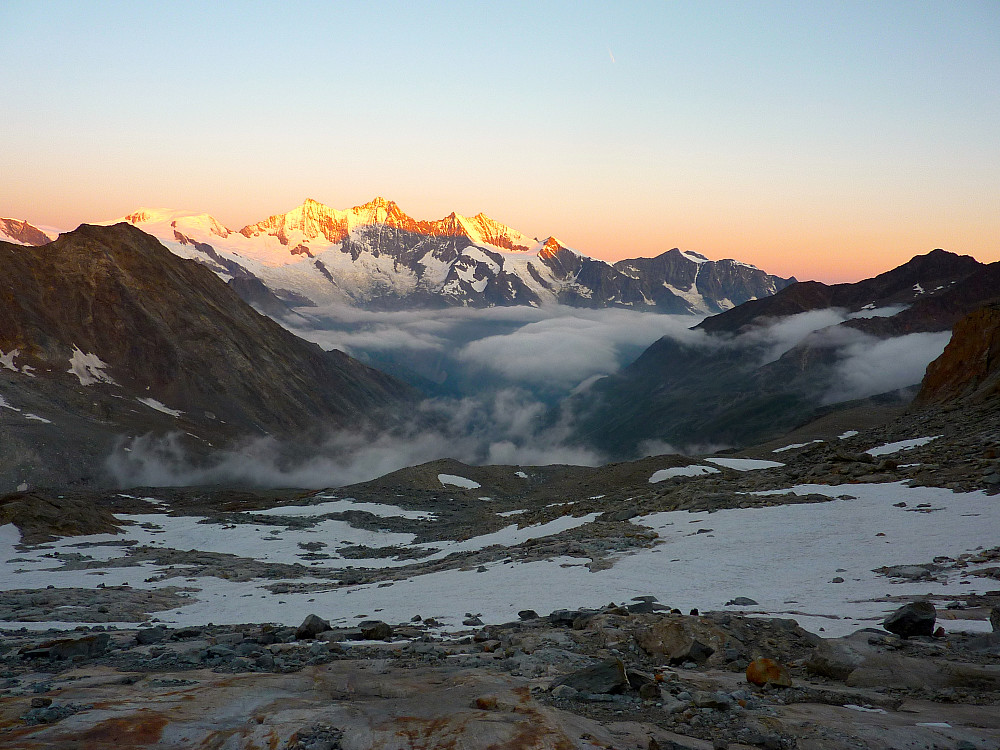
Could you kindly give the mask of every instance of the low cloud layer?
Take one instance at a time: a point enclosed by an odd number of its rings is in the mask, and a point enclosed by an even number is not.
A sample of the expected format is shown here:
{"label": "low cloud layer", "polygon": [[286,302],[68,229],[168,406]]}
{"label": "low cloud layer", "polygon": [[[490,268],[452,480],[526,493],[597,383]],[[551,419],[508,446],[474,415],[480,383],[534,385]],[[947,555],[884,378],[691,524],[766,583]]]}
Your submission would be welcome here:
{"label": "low cloud layer", "polygon": [[410,424],[385,433],[372,430],[334,431],[317,445],[290,447],[270,438],[263,438],[206,456],[193,454],[179,435],[137,437],[121,444],[109,459],[106,466],[121,486],[247,485],[254,486],[324,488],[366,481],[401,468],[441,458],[452,458],[471,464],[543,465],[557,463],[598,466],[604,458],[593,451],[571,445],[572,425],[567,416],[555,414],[523,389],[506,389],[476,398],[430,400],[424,403]]}
{"label": "low cloud layer", "polygon": [[[539,465],[556,463],[599,465],[605,457],[576,444],[573,416],[558,406],[564,398],[628,364],[662,335],[692,346],[748,348],[766,365],[803,343],[833,352],[827,378],[815,393],[816,402],[830,404],[906,388],[920,382],[927,364],[939,355],[950,338],[950,333],[921,333],[883,340],[839,324],[850,318],[894,314],[899,308],[850,314],[838,309],[811,311],[781,319],[729,339],[690,330],[700,319],[612,309],[588,310],[561,308],[456,309],[381,313],[345,308],[312,310],[313,327],[294,331],[326,348],[339,348],[377,365],[440,371],[444,389],[422,403],[409,424],[389,432],[364,431],[332,432],[319,445],[290,447],[265,438],[205,457],[190,453],[180,436],[136,438],[117,449],[107,466],[123,486],[217,484],[324,488],[365,481],[401,468],[441,458],[453,458],[469,464]],[[725,446],[709,445],[677,447],[663,443],[643,443],[641,454],[710,452]]]}
{"label": "low cloud layer", "polygon": [[844,346],[840,351],[840,359],[834,369],[833,385],[822,398],[824,403],[833,403],[866,397],[910,387],[921,382],[928,364],[941,354],[951,337],[951,332],[917,333],[881,340],[866,336]]}
{"label": "low cloud layer", "polygon": [[645,348],[664,335],[691,341],[707,338],[704,333],[688,330],[700,321],[700,317],[646,313],[620,309],[590,310],[561,306],[548,308],[514,307],[481,309],[457,308],[405,312],[372,312],[340,308],[326,308],[314,312],[316,327],[292,329],[295,333],[328,349],[337,348],[364,360],[413,365],[414,360],[436,354],[453,373],[461,371],[463,377],[473,373],[472,389],[460,386],[456,395],[468,395],[484,387],[518,386],[566,393],[589,377],[613,373],[637,357]]}

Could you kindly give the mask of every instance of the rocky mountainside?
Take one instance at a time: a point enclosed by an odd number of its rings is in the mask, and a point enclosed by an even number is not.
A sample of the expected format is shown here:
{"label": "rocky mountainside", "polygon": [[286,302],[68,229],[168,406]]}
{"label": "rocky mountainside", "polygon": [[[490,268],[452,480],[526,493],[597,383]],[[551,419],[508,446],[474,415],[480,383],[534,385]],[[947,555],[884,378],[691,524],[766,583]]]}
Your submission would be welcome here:
{"label": "rocky mountainside", "polygon": [[794,284],[765,299],[750,302],[701,322],[687,338],[662,337],[621,373],[602,379],[574,400],[574,409],[580,418],[582,439],[616,455],[629,456],[641,450],[644,442],[678,445],[747,445],[773,438],[834,408],[857,399],[875,398],[879,404],[906,402],[911,395],[897,389],[919,385],[925,366],[941,352],[952,326],[968,312],[1000,299],[1000,264],[984,265],[970,258],[936,250],[877,277],[852,284],[828,285],[812,282]]}
{"label": "rocky mountainside", "polygon": [[772,276],[750,265],[731,260],[711,261],[697,254],[673,249],[653,259],[634,259],[611,264],[587,257],[550,236],[541,242],[485,216],[464,217],[455,213],[436,221],[415,220],[389,200],[378,198],[360,206],[340,211],[310,199],[292,210],[233,232],[209,215],[157,209],[140,209],[124,219],[156,237],[177,254],[199,260],[226,279],[247,288],[246,279],[263,285],[277,299],[290,307],[337,303],[377,309],[420,307],[533,305],[564,304],[588,308],[619,307],[673,313],[714,313],[771,294],[795,280]]}
{"label": "rocky mountainside", "polygon": [[336,351],[327,352],[296,337],[243,302],[237,294],[201,264],[180,259],[147,234],[125,223],[106,227],[84,225],[39,249],[0,243],[0,310],[0,425],[4,478],[34,483],[61,473],[93,475],[100,467],[85,463],[104,450],[114,434],[177,431],[212,443],[245,434],[294,435],[299,442],[321,427],[356,427],[373,420],[377,423],[415,395],[407,386]]}
{"label": "rocky mountainside", "polygon": [[[935,315],[943,300],[954,300],[953,309],[965,308],[989,297],[991,292],[976,273],[992,274],[996,271],[968,256],[960,256],[937,248],[885,273],[859,282],[830,285],[815,281],[799,282],[766,299],[760,299],[702,321],[698,327],[712,333],[736,333],[762,321],[820,309],[841,308],[852,313],[861,313],[864,320],[882,315],[864,317],[863,311],[877,308],[904,307],[906,324],[900,329],[919,330],[938,330],[953,325],[957,318],[946,319]],[[960,288],[952,289],[958,283]]]}
{"label": "rocky mountainside", "polygon": [[929,365],[919,393],[915,401],[916,405],[923,406],[969,401],[995,404],[1000,397],[1000,305],[989,305],[971,313],[956,324],[951,340],[940,357]]}

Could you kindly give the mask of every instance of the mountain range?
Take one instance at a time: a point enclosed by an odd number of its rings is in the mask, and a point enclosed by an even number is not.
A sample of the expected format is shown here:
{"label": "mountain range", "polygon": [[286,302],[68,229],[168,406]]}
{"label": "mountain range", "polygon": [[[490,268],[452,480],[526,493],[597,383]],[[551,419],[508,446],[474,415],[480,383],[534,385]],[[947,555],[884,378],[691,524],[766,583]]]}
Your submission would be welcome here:
{"label": "mountain range", "polygon": [[[303,450],[326,430],[375,431],[410,421],[421,395],[407,384],[336,351],[323,351],[271,320],[323,303],[338,302],[378,308],[563,304],[691,313],[726,306],[681,335],[664,336],[620,372],[582,384],[557,408],[571,430],[566,442],[622,459],[672,446],[744,446],[769,440],[846,404],[906,404],[921,383],[926,365],[940,355],[956,323],[986,306],[983,320],[963,323],[967,342],[979,327],[993,331],[1000,294],[1000,267],[938,249],[871,279],[838,285],[778,279],[737,261],[712,261],[674,249],[656,258],[605,263],[584,257],[551,238],[539,243],[482,215],[416,222],[388,201],[379,199],[345,212],[313,202],[234,232],[208,216],[143,210],[114,225],[84,225],[53,240],[52,230],[4,219],[0,258],[5,272],[0,286],[0,457],[5,483],[22,476],[49,483],[95,480],[102,458],[121,436],[174,433],[213,448],[251,436],[272,436]],[[939,402],[971,388],[962,373],[980,373],[973,387],[993,389],[992,339],[962,348],[929,371],[922,399]]]}
{"label": "mountain range", "polygon": [[[287,314],[291,308],[335,304],[377,309],[403,309],[457,306],[479,307],[560,304],[588,308],[618,307],[681,314],[711,314],[769,295],[795,281],[768,274],[749,264],[730,259],[713,261],[699,254],[674,248],[654,258],[636,258],[610,263],[590,258],[552,237],[539,241],[481,214],[469,218],[455,213],[434,221],[417,220],[404,213],[395,202],[380,197],[360,206],[341,211],[313,200],[236,231],[207,214],[165,209],[139,209],[121,219],[158,238],[174,254],[200,261],[232,285],[243,298],[270,314]],[[24,223],[10,220],[10,231],[4,230],[9,240],[36,246],[50,240],[46,234]]]}

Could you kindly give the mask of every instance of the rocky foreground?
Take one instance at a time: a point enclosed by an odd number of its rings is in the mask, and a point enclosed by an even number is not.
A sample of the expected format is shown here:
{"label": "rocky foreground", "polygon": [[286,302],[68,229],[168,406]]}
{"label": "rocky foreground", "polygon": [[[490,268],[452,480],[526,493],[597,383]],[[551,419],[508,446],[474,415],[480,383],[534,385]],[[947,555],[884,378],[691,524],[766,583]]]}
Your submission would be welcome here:
{"label": "rocky foreground", "polygon": [[[603,467],[473,467],[446,460],[404,470],[361,485],[324,492],[167,489],[102,492],[33,490],[0,498],[0,543],[5,545],[0,641],[0,748],[202,747],[207,748],[464,748],[885,748],[980,750],[1000,748],[1000,551],[995,536],[1000,475],[1000,421],[994,408],[913,412],[882,423],[844,412],[752,452],[712,457],[663,456]],[[560,609],[572,595],[580,609]],[[811,523],[814,536],[797,537]]]}
{"label": "rocky foreground", "polygon": [[[467,631],[434,636],[434,623],[419,620],[395,626],[371,619],[349,628],[336,628],[312,614],[298,628],[255,625],[122,629],[83,626],[72,632],[4,631],[0,649],[0,748],[154,747],[352,749],[371,748],[769,748],[950,748],[966,750],[1000,747],[1000,633],[944,635],[935,629],[933,605],[908,605],[884,624],[840,639],[821,639],[788,619],[746,617],[725,612],[680,614],[646,596],[597,610],[557,611],[543,617],[525,610],[515,622],[480,627],[471,612]],[[993,609],[993,625],[1000,628],[1000,609]]]}

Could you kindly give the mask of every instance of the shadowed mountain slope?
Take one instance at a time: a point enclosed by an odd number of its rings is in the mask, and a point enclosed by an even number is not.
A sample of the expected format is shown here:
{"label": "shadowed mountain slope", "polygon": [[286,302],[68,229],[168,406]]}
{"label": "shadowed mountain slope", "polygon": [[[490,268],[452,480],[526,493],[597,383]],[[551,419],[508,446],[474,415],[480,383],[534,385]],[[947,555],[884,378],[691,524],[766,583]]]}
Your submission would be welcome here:
{"label": "shadowed mountain slope", "polygon": [[[242,434],[294,436],[300,440],[327,427],[345,428],[393,420],[391,413],[416,396],[408,386],[337,351],[327,352],[296,337],[243,302],[232,289],[202,265],[178,258],[152,237],[125,223],[106,227],[84,225],[49,244],[36,248],[0,243],[0,310],[0,393],[7,408],[0,410],[7,449],[16,442],[28,446],[25,454],[45,453],[47,444],[63,458],[77,450],[87,454],[87,429],[93,430],[93,443],[105,443],[98,436],[179,430],[211,442]],[[15,457],[5,456],[4,467],[19,463]],[[79,423],[80,433],[75,436],[68,426]],[[46,462],[37,455],[28,464]]]}

